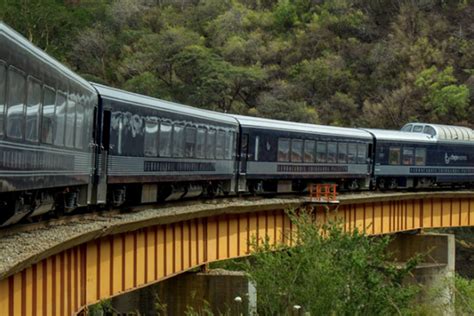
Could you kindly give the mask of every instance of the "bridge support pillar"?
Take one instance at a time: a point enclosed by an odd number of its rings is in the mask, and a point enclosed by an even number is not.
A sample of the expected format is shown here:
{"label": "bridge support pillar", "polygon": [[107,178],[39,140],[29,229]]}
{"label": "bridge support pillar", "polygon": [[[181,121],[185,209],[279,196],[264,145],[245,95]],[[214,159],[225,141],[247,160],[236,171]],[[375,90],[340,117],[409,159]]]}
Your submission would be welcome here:
{"label": "bridge support pillar", "polygon": [[145,315],[157,313],[171,315],[183,315],[187,312],[193,311],[202,314],[211,310],[213,314],[250,315],[256,310],[256,289],[243,272],[229,271],[218,269],[205,272],[191,273],[186,273],[147,287],[113,298],[111,304],[115,312],[123,313],[138,312]]}
{"label": "bridge support pillar", "polygon": [[422,290],[419,296],[419,301],[422,302],[429,299],[429,290],[437,290],[437,300],[436,304],[446,309],[444,314],[449,315],[454,314],[454,291],[455,255],[455,236],[451,234],[437,234],[433,233],[425,234],[413,234],[401,233],[396,235],[388,247],[388,251],[392,254],[394,262],[398,262],[402,263],[417,255],[421,255],[421,263],[413,270],[412,275],[405,280],[405,284],[418,284],[422,286]]}

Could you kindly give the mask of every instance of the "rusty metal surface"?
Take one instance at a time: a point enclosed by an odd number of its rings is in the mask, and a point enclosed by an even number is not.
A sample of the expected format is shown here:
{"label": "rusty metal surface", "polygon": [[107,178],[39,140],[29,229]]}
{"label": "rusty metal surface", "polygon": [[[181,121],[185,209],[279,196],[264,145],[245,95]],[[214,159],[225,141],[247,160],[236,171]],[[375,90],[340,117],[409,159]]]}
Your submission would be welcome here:
{"label": "rusty metal surface", "polygon": [[[87,305],[164,279],[209,262],[248,255],[250,239],[268,236],[271,241],[283,241],[284,235],[294,233],[293,226],[284,213],[283,206],[274,204],[251,208],[233,206],[224,213],[214,214],[208,211],[197,214],[195,219],[190,213],[174,217],[169,213],[164,221],[144,219],[118,227],[110,227],[101,233],[82,240],[44,258],[37,257],[36,261],[25,268],[0,280],[0,315],[68,315],[76,313]],[[409,193],[394,195],[341,197],[337,210],[330,210],[320,205],[316,206],[316,218],[320,223],[336,217],[344,220],[346,230],[357,228],[366,230],[368,234],[385,234],[408,230],[439,227],[470,226],[474,223],[474,195],[470,192],[432,192],[423,194]],[[301,199],[300,205],[305,204]]]}

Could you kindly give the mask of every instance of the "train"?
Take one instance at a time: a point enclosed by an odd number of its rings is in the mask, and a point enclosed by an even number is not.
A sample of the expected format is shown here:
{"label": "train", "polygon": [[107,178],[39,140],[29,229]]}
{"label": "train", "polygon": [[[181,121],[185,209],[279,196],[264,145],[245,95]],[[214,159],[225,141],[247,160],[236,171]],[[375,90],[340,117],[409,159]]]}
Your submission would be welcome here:
{"label": "train", "polygon": [[79,209],[141,204],[195,197],[211,197],[222,195],[304,192],[309,183],[335,183],[348,190],[428,188],[442,186],[471,186],[474,182],[474,131],[466,127],[419,123],[409,123],[399,131],[375,129],[335,127],[282,121],[209,111],[133,93],[87,81],[48,55],[5,24],[0,23],[0,227],[53,214],[69,213]]}

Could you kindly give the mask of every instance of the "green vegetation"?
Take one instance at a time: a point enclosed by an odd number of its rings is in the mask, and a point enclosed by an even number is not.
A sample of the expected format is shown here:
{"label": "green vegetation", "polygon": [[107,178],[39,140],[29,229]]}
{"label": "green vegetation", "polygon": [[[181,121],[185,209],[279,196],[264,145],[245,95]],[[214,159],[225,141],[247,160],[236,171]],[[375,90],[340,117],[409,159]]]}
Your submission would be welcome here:
{"label": "green vegetation", "polygon": [[260,315],[280,315],[291,314],[293,305],[299,305],[312,315],[382,315],[407,314],[418,290],[416,286],[402,286],[402,281],[417,264],[416,257],[401,267],[391,264],[386,249],[389,241],[389,237],[371,238],[356,230],[351,233],[345,233],[340,224],[326,224],[322,226],[315,225],[310,214],[288,214],[291,218],[298,232],[298,236],[293,241],[294,246],[280,245],[271,245],[267,242],[259,245],[254,244],[253,256],[247,262],[244,268],[257,285],[258,311]]}
{"label": "green vegetation", "polygon": [[337,125],[397,128],[411,120],[470,125],[474,114],[474,31],[472,24],[474,5],[472,0],[437,1],[433,0],[400,1],[388,0],[347,0],[325,1],[301,0],[118,0],[114,1],[96,0],[0,1],[0,18],[24,35],[33,42],[88,79],[148,95],[215,110],[307,122]]}

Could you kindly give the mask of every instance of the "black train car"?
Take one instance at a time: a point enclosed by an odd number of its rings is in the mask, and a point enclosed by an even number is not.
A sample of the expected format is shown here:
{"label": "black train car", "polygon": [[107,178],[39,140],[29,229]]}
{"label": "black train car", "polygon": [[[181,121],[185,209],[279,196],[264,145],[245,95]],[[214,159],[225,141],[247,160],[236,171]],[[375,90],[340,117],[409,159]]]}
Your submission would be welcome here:
{"label": "black train car", "polygon": [[370,163],[368,154],[372,149],[372,136],[365,131],[357,129],[315,125],[289,122],[237,115],[233,115],[239,122],[241,126],[241,133],[239,179],[239,191],[249,190],[255,192],[280,192],[301,191],[305,189],[308,183],[334,182],[344,187],[352,189],[368,188],[370,181]]}
{"label": "black train car", "polygon": [[91,190],[90,181],[93,153],[89,145],[92,138],[93,112],[97,102],[97,94],[90,84],[33,45],[27,40],[0,21],[0,225],[7,225],[16,222],[26,215],[35,216],[49,211],[54,208],[70,210],[79,205],[87,205]]}
{"label": "black train car", "polygon": [[442,125],[425,124],[431,128],[413,132],[398,131],[378,130],[369,130],[376,139],[377,148],[375,154],[374,176],[380,188],[418,188],[438,186],[465,185],[472,185],[474,181],[474,134],[470,129],[451,126],[443,126],[452,130],[448,137],[441,134],[439,128]]}
{"label": "black train car", "polygon": [[[103,124],[102,147],[107,150],[101,158],[100,169],[106,171],[98,183],[107,184],[109,201],[118,206],[131,198],[143,203],[197,196],[203,194],[214,195],[220,193],[229,193],[235,190],[236,143],[238,136],[238,123],[234,118],[215,112],[195,108],[128,92],[96,84],[92,84],[100,94],[100,106],[103,112]],[[106,187],[99,185],[99,195],[103,196]]]}

